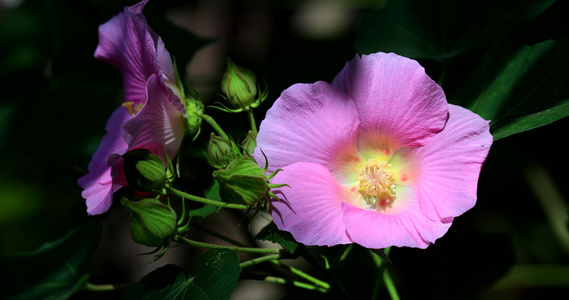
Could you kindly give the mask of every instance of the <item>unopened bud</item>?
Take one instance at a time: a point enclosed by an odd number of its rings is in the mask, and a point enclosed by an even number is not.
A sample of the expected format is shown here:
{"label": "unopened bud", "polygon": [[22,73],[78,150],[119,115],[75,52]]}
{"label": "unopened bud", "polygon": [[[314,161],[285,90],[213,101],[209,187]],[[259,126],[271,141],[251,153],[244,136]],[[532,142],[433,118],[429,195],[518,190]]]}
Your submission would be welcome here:
{"label": "unopened bud", "polygon": [[220,194],[223,201],[249,205],[254,204],[263,198],[267,191],[268,187],[267,178],[264,170],[247,156],[242,156],[235,159],[227,168],[213,172],[213,177],[218,181],[220,188]]}
{"label": "unopened bud", "polygon": [[177,223],[177,216],[174,210],[168,206],[155,199],[145,199],[135,202],[124,199],[120,202],[128,211],[130,216],[131,234],[134,241],[140,244],[151,247],[158,247],[164,244],[164,242],[175,230]]}
{"label": "unopened bud", "polygon": [[252,104],[256,99],[257,92],[256,77],[251,70],[238,66],[229,58],[227,60],[227,69],[222,78],[221,88],[228,100],[230,104],[236,108],[244,108]]}
{"label": "unopened bud", "polygon": [[188,129],[191,134],[198,132],[201,126],[202,121],[202,117],[204,110],[204,106],[202,102],[198,100],[191,98],[186,98],[184,101],[186,109],[187,115],[187,121]]}
{"label": "unopened bud", "polygon": [[125,176],[129,186],[138,191],[149,191],[161,189],[165,184],[167,180],[167,174],[165,165],[161,157],[150,153],[150,151],[143,149],[136,149],[127,152],[123,155]]}
{"label": "unopened bud", "polygon": [[256,147],[256,135],[251,131],[249,131],[247,136],[242,142],[242,146],[245,151],[250,155],[253,154],[254,151]]}
{"label": "unopened bud", "polygon": [[220,136],[216,136],[212,132],[209,140],[206,155],[207,160],[209,164],[213,167],[218,169],[223,168],[229,165],[234,158],[238,156],[238,153],[235,153],[235,146],[233,142],[227,139]]}

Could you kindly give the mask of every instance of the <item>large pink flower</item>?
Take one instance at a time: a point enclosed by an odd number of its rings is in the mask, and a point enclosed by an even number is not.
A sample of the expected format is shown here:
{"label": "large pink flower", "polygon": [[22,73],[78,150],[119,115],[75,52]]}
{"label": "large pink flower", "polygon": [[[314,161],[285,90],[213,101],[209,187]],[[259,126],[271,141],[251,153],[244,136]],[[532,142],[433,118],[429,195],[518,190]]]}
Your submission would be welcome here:
{"label": "large pink flower", "polygon": [[124,91],[124,104],[116,109],[107,123],[105,134],[88,167],[89,173],[78,180],[78,184],[85,189],[81,195],[86,199],[87,211],[90,215],[102,214],[107,211],[112,203],[113,195],[122,185],[124,180],[113,180],[111,173],[111,166],[116,163],[116,159],[109,160],[110,157],[123,154],[130,149],[145,148],[164,157],[164,149],[168,149],[168,154],[172,157],[176,156],[183,134],[185,109],[180,99],[183,93],[179,90],[171,58],[161,38],[152,31],[142,13],[147,0],[130,7],[125,7],[124,11],[99,27],[99,44],[95,52],[95,57],[111,64],[118,68],[122,76]]}
{"label": "large pink flower", "polygon": [[474,207],[479,173],[493,140],[487,122],[469,110],[447,103],[443,90],[425,74],[424,69],[415,61],[393,54],[377,53],[355,58],[348,62],[332,83],[296,84],[284,91],[274,104],[261,124],[255,154],[257,161],[264,161],[261,149],[268,159],[270,172],[283,168],[271,181],[275,183],[287,183],[290,187],[283,187],[274,191],[280,199],[271,202],[273,220],[279,229],[291,232],[297,241],[309,245],[329,245],[356,243],[369,248],[385,248],[391,246],[404,246],[424,248],[446,233],[455,217]]}

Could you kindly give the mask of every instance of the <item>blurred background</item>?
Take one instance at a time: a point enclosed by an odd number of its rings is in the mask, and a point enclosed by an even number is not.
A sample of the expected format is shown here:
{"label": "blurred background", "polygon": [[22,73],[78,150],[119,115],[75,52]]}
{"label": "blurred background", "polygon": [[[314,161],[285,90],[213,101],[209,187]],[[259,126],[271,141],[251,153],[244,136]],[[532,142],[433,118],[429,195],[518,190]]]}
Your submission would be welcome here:
{"label": "blurred background", "polygon": [[[97,28],[134,1],[98,0],[1,0],[0,5],[0,256],[32,250],[92,218],[99,218],[103,225],[103,237],[92,264],[90,281],[96,283],[119,283],[135,281],[162,264],[175,263],[190,270],[201,251],[184,247],[173,248],[160,262],[141,268],[151,257],[134,255],[152,250],[131,241],[126,210],[116,203],[106,215],[89,218],[76,180],[83,175],[104,131],[105,124],[112,111],[122,102],[121,78],[117,70],[109,64],[95,60],[93,54],[98,43]],[[425,250],[404,248],[392,249],[390,269],[402,298],[479,299],[552,299],[569,293],[568,162],[567,150],[569,119],[562,119],[556,123],[500,140],[493,145],[480,177],[477,206],[455,220],[447,235]],[[268,82],[269,99],[255,111],[258,124],[281,91],[298,82],[310,83],[321,80],[329,82],[356,53],[357,26],[362,14],[385,5],[385,1],[359,0],[313,0],[309,1],[259,0],[225,0],[167,1],[151,0],[144,12],[150,26],[160,35],[182,71],[183,79],[201,93],[206,105],[220,101],[220,81],[228,55],[238,64],[251,69]],[[503,33],[513,49],[550,39],[557,40],[569,34],[567,1],[557,1],[536,19]],[[188,139],[181,154],[183,179],[180,183],[191,193],[202,194],[212,183],[201,174],[211,172],[200,150],[206,145],[209,129],[205,124],[202,135],[192,144]],[[450,95],[462,85],[491,45],[482,45],[455,58],[446,71],[444,91]],[[262,284],[260,292],[252,293],[251,282],[242,282],[233,299],[314,299],[320,295],[271,284]],[[367,294],[374,280],[371,260],[361,258],[357,248],[344,275],[353,295]],[[232,136],[243,138],[247,130],[246,114],[225,115],[211,109],[210,112]],[[240,216],[231,211],[209,217],[207,222],[221,232],[232,233]],[[435,81],[441,74],[440,64],[435,61],[418,59]],[[234,238],[249,244],[255,243],[241,226]],[[119,297],[120,293],[90,297]],[[444,10],[446,1],[435,1]]]}

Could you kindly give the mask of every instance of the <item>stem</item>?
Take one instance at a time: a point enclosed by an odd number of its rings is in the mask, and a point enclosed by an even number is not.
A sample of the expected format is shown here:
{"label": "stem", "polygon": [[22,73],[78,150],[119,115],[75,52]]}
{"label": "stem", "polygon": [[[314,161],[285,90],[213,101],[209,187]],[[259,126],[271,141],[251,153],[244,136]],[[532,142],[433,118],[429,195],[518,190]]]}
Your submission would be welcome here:
{"label": "stem", "polygon": [[253,110],[250,106],[249,108],[248,106],[247,113],[249,120],[252,131],[255,135],[256,137],[258,133],[256,123],[254,117]]}
{"label": "stem", "polygon": [[213,127],[216,132],[221,136],[226,139],[229,139],[228,135],[224,132],[218,124],[211,116],[204,114],[202,114],[201,117],[204,120],[212,127]]}
{"label": "stem", "polygon": [[100,285],[94,284],[87,282],[85,286],[81,289],[83,290],[97,292],[113,291],[118,290],[129,288],[135,285],[136,283],[111,284],[106,284]]}
{"label": "stem", "polygon": [[186,193],[170,187],[171,188],[166,188],[168,192],[181,198],[190,200],[201,203],[208,204],[225,208],[238,209],[242,209],[246,210],[250,208],[249,207],[245,205],[228,203],[218,201],[200,197],[192,195]]}
{"label": "stem", "polygon": [[279,261],[273,259],[272,263],[282,268],[311,282],[318,286],[319,286],[325,289],[329,289],[330,285],[329,284],[318,279],[312,276],[307,274],[302,271],[290,266],[286,265]]}
{"label": "stem", "polygon": [[335,265],[342,262],[346,259],[348,255],[351,251],[353,247],[353,244],[348,244],[350,245],[344,245],[344,247],[341,256],[335,261],[333,265]]}
{"label": "stem", "polygon": [[275,260],[280,258],[282,256],[279,254],[275,254],[277,255],[270,255],[257,258],[247,261],[244,262],[239,264],[241,268],[241,269],[255,265],[257,265],[267,261],[270,261]]}
{"label": "stem", "polygon": [[202,248],[215,249],[225,249],[238,252],[243,252],[263,254],[281,254],[281,249],[256,248],[241,247],[225,246],[200,242],[188,239],[181,236],[175,235],[172,239],[177,242],[189,246]]}
{"label": "stem", "polygon": [[268,282],[283,284],[288,284],[293,286],[310,290],[315,290],[322,293],[328,293],[328,289],[322,288],[322,287],[310,284],[283,278],[271,276],[267,276],[264,280]]}
{"label": "stem", "polygon": [[395,286],[387,269],[385,269],[383,273],[383,279],[386,286],[389,294],[392,300],[400,300],[400,299]]}
{"label": "stem", "polygon": [[[397,292],[389,274],[387,275],[385,260],[378,255],[372,251],[369,252],[373,260],[376,265],[378,272],[372,293],[371,299],[378,299],[380,286],[382,279],[386,285],[387,289],[393,300],[398,299]],[[387,256],[389,253],[391,248],[387,248],[383,251]],[[390,289],[391,289],[392,289],[396,297],[395,299]],[[383,274],[383,276],[379,275]]]}

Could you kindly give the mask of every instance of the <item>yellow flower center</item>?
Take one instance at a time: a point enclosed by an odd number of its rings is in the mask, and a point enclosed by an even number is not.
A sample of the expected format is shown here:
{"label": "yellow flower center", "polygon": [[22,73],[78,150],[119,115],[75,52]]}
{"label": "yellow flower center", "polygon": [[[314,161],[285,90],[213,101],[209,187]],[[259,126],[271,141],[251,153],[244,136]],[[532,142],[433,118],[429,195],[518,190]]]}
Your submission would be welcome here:
{"label": "yellow flower center", "polygon": [[385,161],[378,161],[374,159],[369,159],[364,165],[358,174],[359,188],[359,193],[366,202],[368,209],[377,210],[383,210],[390,207],[395,199],[396,193],[394,182],[395,180],[390,164]]}
{"label": "yellow flower center", "polygon": [[141,110],[144,105],[144,103],[141,103],[137,105],[134,105],[134,102],[130,101],[122,104],[122,106],[126,108],[131,115],[134,116]]}

